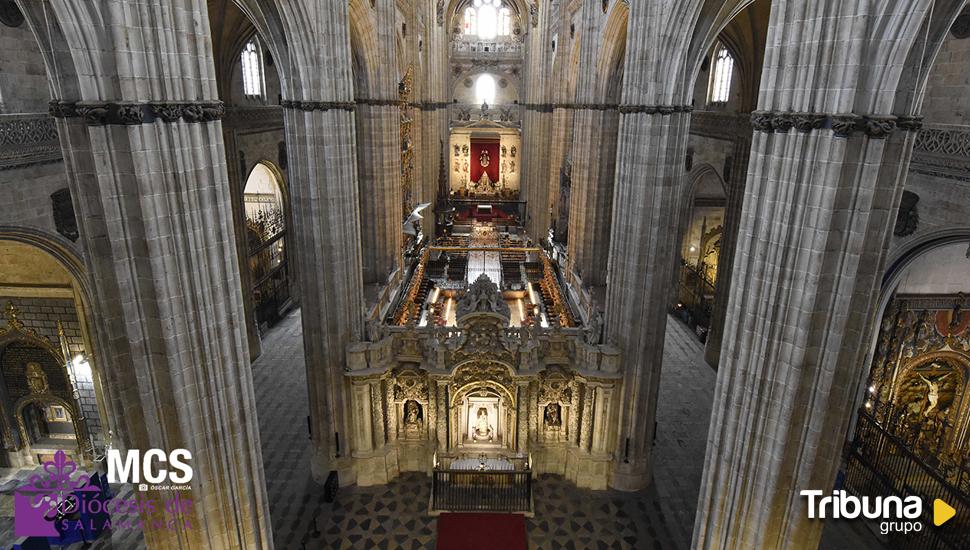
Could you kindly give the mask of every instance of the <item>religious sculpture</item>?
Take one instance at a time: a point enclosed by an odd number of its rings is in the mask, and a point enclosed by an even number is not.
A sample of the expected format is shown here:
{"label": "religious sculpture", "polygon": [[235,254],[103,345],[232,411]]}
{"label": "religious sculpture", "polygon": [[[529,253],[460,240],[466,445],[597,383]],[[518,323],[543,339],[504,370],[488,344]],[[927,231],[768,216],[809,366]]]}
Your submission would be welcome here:
{"label": "religious sculpture", "polygon": [[477,412],[477,417],[472,436],[473,440],[476,441],[483,439],[491,442],[493,439],[493,429],[489,421],[487,409],[484,407],[480,407]]}
{"label": "religious sculpture", "polygon": [[36,362],[28,362],[26,365],[26,375],[28,386],[30,389],[31,393],[38,394],[47,393],[49,390],[48,379],[40,364]]}
{"label": "religious sculpture", "polygon": [[415,400],[408,400],[405,406],[405,425],[408,430],[412,430],[420,428],[421,422],[421,407]]}
{"label": "religious sculpture", "polygon": [[557,403],[551,403],[546,406],[545,411],[544,419],[547,427],[554,427],[556,428],[561,427],[561,406]]}
{"label": "religious sculpture", "polygon": [[458,304],[457,313],[459,318],[472,313],[497,313],[507,318],[510,314],[509,306],[502,297],[496,285],[483,272],[468,289]]}
{"label": "religious sculpture", "polygon": [[927,398],[928,406],[923,413],[924,416],[929,416],[931,412],[937,407],[939,399],[940,383],[953,373],[949,373],[933,380],[928,379],[921,374],[919,374],[919,378],[926,384],[928,389]]}

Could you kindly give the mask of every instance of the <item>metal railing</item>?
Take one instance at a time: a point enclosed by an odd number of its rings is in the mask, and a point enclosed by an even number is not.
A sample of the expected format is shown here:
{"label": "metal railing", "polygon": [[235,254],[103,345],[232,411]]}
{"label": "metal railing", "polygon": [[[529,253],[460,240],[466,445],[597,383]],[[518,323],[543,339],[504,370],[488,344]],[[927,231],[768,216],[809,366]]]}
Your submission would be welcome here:
{"label": "metal railing", "polygon": [[[855,436],[850,445],[846,464],[845,489],[856,496],[878,497],[898,496],[902,499],[911,496],[919,496],[923,502],[922,518],[923,528],[920,532],[911,532],[907,534],[888,534],[890,545],[895,548],[905,548],[909,550],[926,550],[970,548],[970,496],[960,486],[960,482],[954,483],[913,453],[903,441],[885,429],[864,409],[859,415]],[[957,516],[938,528],[933,525],[933,501],[938,498],[957,509]]]}
{"label": "metal railing", "polygon": [[452,470],[434,470],[432,474],[432,495],[431,510],[459,512],[532,512],[532,471]]}
{"label": "metal railing", "polygon": [[678,299],[689,317],[684,320],[694,328],[698,326],[709,328],[713,308],[715,289],[715,284],[706,278],[704,272],[684,262],[681,267]]}

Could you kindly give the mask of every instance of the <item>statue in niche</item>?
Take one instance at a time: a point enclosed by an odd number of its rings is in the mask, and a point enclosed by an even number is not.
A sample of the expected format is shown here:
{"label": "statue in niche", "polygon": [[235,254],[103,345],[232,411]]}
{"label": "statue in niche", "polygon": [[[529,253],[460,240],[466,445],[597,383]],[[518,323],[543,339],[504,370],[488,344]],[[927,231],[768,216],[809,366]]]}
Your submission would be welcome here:
{"label": "statue in niche", "polygon": [[517,148],[514,144],[511,148],[510,153],[511,151],[511,157],[515,158],[517,154]]}
{"label": "statue in niche", "polygon": [[453,148],[454,148],[454,155],[457,159],[460,156],[461,150],[460,146],[456,144],[455,144]]}
{"label": "statue in niche", "polygon": [[562,423],[561,418],[561,406],[557,403],[551,403],[546,406],[545,411],[544,418],[546,426],[549,427],[556,428],[561,427]]}
{"label": "statue in niche", "polygon": [[473,431],[473,441],[483,440],[492,441],[494,436],[493,429],[489,421],[487,408],[483,407],[480,407],[477,412],[477,418],[475,423],[475,427]]}
{"label": "statue in niche", "polygon": [[422,423],[422,412],[420,404],[413,400],[408,400],[405,405],[405,423],[406,429],[411,430],[419,429]]}
{"label": "statue in niche", "polygon": [[26,375],[28,386],[32,394],[41,394],[49,392],[49,386],[47,376],[38,362],[28,362],[26,365]]}
{"label": "statue in niche", "polygon": [[507,156],[507,147],[504,145],[502,145],[501,148],[501,156],[503,157]]}
{"label": "statue in niche", "polygon": [[483,101],[483,103],[481,107],[480,120],[488,120],[490,115],[489,112],[489,105],[487,101]]}
{"label": "statue in niche", "polygon": [[919,378],[927,385],[927,399],[928,405],[922,414],[925,416],[929,416],[934,409],[936,409],[939,401],[940,391],[940,383],[953,373],[949,373],[933,380],[925,378],[922,374],[919,374]]}

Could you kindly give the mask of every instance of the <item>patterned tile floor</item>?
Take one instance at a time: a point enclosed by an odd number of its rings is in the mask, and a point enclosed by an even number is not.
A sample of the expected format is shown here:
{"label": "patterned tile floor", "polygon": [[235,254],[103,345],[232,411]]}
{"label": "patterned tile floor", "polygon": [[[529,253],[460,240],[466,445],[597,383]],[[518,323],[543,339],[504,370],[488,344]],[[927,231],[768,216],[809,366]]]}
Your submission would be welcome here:
{"label": "patterned tile floor", "polygon": [[[426,514],[431,481],[422,474],[405,474],[384,487],[341,487],[337,503],[324,503],[321,488],[312,482],[309,472],[306,419],[308,408],[300,313],[296,310],[264,335],[262,355],[252,365],[274,541],[276,549],[371,548],[389,549],[434,548],[436,520]],[[670,549],[689,548],[714,389],[715,373],[703,361],[703,347],[684,325],[669,318],[658,409],[655,482],[646,492],[583,491],[555,476],[541,476],[534,487],[536,516],[527,520],[527,532],[532,549]],[[822,547],[827,550],[846,548],[878,548],[867,535],[848,525],[827,525]],[[12,499],[0,494],[0,542],[8,541],[12,527]],[[99,540],[94,548],[135,549],[145,546],[139,536]],[[13,477],[26,476],[30,471],[0,471],[0,490]]]}
{"label": "patterned tile floor", "polygon": [[[26,484],[29,478],[35,474],[43,474],[43,470],[39,467],[35,469],[14,469],[6,468],[0,469],[0,548],[5,550],[15,541],[13,517],[14,511],[14,501],[13,492],[16,488]],[[79,542],[64,548],[68,550],[77,550],[82,549],[103,550],[114,549],[123,550],[144,548],[143,534],[140,530],[132,529],[119,529],[98,539],[89,545]],[[126,500],[134,498],[131,485],[111,485],[114,498]],[[112,514],[113,521],[117,523],[122,518]],[[131,520],[130,515],[123,519]]]}

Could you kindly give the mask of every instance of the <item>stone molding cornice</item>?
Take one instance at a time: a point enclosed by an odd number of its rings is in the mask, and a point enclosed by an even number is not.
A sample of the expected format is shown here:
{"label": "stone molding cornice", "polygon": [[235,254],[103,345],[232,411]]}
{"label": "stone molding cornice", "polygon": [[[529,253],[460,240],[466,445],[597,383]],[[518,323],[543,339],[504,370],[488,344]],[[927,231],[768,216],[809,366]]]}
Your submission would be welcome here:
{"label": "stone molding cornice", "polygon": [[90,126],[117,125],[135,125],[157,122],[175,122],[181,119],[188,123],[210,122],[222,119],[225,114],[225,105],[220,101],[178,102],[91,102],[54,100],[49,103],[49,115],[55,118],[82,118]]}
{"label": "stone molding cornice", "polygon": [[358,105],[375,106],[387,106],[416,108],[423,111],[430,111],[446,109],[453,103],[445,101],[438,101],[403,102],[398,99],[355,98],[353,102],[333,102],[284,100],[280,104],[284,109],[296,109],[304,111],[326,110],[339,110],[354,111]]}
{"label": "stone molding cornice", "polygon": [[283,109],[278,105],[270,105],[268,106],[236,106],[228,107],[223,123],[224,127],[229,128],[282,128],[284,124],[284,116]]}
{"label": "stone molding cornice", "polygon": [[767,133],[786,133],[794,129],[798,132],[806,133],[825,128],[831,129],[836,137],[849,137],[854,134],[861,133],[872,139],[885,139],[898,129],[902,131],[918,131],[922,124],[922,117],[895,115],[860,115],[852,113],[837,114],[789,112],[754,111],[751,115],[751,124],[755,131]]}
{"label": "stone molding cornice", "polygon": [[25,167],[33,165],[50,163],[62,161],[62,154],[56,126],[54,120],[45,114],[33,114],[29,115],[6,115],[0,116],[0,170]]}
{"label": "stone molding cornice", "polygon": [[536,104],[521,104],[524,109],[540,112],[552,112],[556,109],[606,111],[617,111],[622,114],[659,114],[664,116],[676,113],[693,112],[693,106],[685,105],[637,105],[602,103],[538,103]]}
{"label": "stone molding cornice", "polygon": [[422,111],[433,111],[437,110],[446,109],[453,103],[445,101],[436,102],[432,101],[423,101],[421,102],[411,102],[408,104],[410,107],[417,108]]}
{"label": "stone molding cornice", "polygon": [[740,137],[750,137],[752,132],[750,113],[738,113],[723,111],[710,111],[702,110],[692,112],[689,133],[695,135],[732,141]]}
{"label": "stone molding cornice", "polygon": [[365,98],[355,98],[355,105],[380,106],[391,106],[400,107],[408,104],[399,99],[387,99]]}
{"label": "stone molding cornice", "polygon": [[330,101],[315,101],[293,100],[283,100],[280,105],[285,109],[293,109],[307,112],[316,111],[324,111],[337,110],[352,111],[355,109],[356,103],[352,101],[348,102]]}

